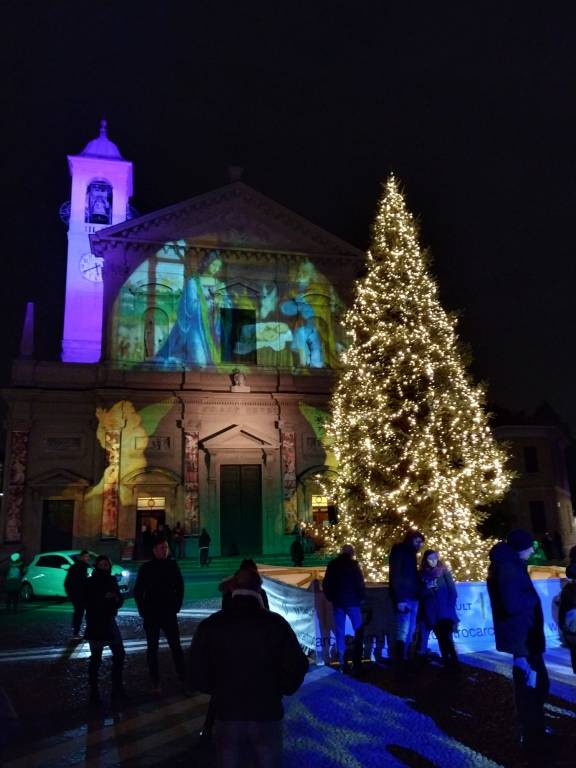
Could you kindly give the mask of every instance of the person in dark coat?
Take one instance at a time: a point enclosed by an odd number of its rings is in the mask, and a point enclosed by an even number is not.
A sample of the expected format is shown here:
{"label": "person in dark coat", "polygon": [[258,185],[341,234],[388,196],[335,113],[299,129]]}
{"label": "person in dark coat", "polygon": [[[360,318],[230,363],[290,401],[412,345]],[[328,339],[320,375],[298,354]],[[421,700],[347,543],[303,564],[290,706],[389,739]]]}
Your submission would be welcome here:
{"label": "person in dark coat", "polygon": [[299,531],[295,536],[290,548],[290,554],[292,562],[295,567],[302,567],[304,560],[304,549]]}
{"label": "person in dark coat", "polygon": [[6,606],[7,612],[18,613],[18,608],[22,584],[23,570],[23,562],[20,553],[15,552],[10,557],[5,579],[4,587],[6,596]]}
{"label": "person in dark coat", "polygon": [[566,576],[567,580],[562,589],[560,597],[559,612],[559,625],[565,642],[569,647],[573,672],[576,674],[576,563],[572,563],[566,569]]}
{"label": "person in dark coat", "polygon": [[521,744],[531,752],[545,750],[546,735],[544,719],[544,704],[549,688],[548,672],[544,663],[545,640],[541,602],[528,573],[526,562],[533,551],[532,535],[525,530],[515,529],[509,533],[505,542],[500,542],[491,548],[487,584],[492,610],[497,651],[513,654],[513,677],[516,711],[521,733]]}
{"label": "person in dark coat", "polygon": [[343,672],[347,670],[345,655],[345,634],[346,616],[350,619],[354,633],[353,667],[356,672],[361,669],[363,638],[363,625],[361,607],[365,597],[365,583],[361,568],[354,558],[354,548],[349,544],[344,544],[341,549],[341,553],[328,563],[323,581],[323,590],[327,600],[332,603],[339,668]]}
{"label": "person in dark coat", "polygon": [[116,622],[116,615],[123,602],[117,581],[111,574],[112,563],[106,555],[99,555],[95,561],[92,576],[86,580],[84,590],[84,601],[86,612],[86,638],[89,643],[91,654],[89,662],[89,682],[92,701],[99,701],[98,682],[98,675],[104,647],[109,646],[113,656],[112,671],[113,696],[123,695],[122,677],[125,655],[121,634]]}
{"label": "person in dark coat", "polygon": [[420,607],[419,611],[421,636],[419,654],[425,653],[429,633],[433,630],[437,638],[441,655],[445,668],[450,669],[457,669],[459,665],[458,659],[453,639],[453,633],[458,624],[458,617],[456,611],[457,594],[452,575],[446,565],[440,561],[438,553],[430,549],[424,552],[419,573],[421,582]]}
{"label": "person in dark coat", "polygon": [[419,604],[420,586],[417,565],[417,554],[424,542],[424,535],[418,531],[411,530],[406,535],[403,541],[394,545],[391,550],[389,558],[389,593],[395,615],[394,632],[395,646],[392,652],[397,662],[402,662],[407,659],[415,634]]}
{"label": "person in dark coat", "polygon": [[214,738],[218,765],[227,767],[248,765],[251,757],[259,768],[278,768],[282,763],[282,696],[294,694],[301,685],[308,669],[308,662],[291,627],[280,615],[263,609],[258,575],[249,569],[242,569],[235,574],[237,581],[230,608],[219,611],[201,622],[194,635],[190,651],[190,686],[212,696],[215,719]]}
{"label": "person in dark coat", "polygon": [[[223,580],[219,585],[219,590],[222,594],[221,608],[224,610],[230,607],[232,599],[232,593],[236,587],[236,574]],[[240,564],[239,570],[246,569],[250,570],[258,576],[259,582],[259,591],[264,607],[269,611],[269,603],[267,594],[262,585],[262,580],[258,571],[258,568],[254,560],[250,558],[244,558]]]}
{"label": "person in dark coat", "polygon": [[199,562],[201,567],[208,567],[209,563],[209,549],[211,538],[205,528],[203,528],[200,535],[198,540],[199,552]]}
{"label": "person in dark coat", "polygon": [[85,588],[88,577],[90,554],[87,550],[82,550],[75,558],[75,562],[69,569],[65,579],[64,586],[67,595],[73,604],[72,627],[73,634],[72,639],[77,640],[81,639],[80,631],[85,610]]}
{"label": "person in dark coat", "polygon": [[184,595],[184,583],[177,561],[169,557],[169,547],[164,537],[157,537],[152,552],[152,559],[141,565],[138,573],[133,592],[138,611],[142,618],[147,641],[147,660],[153,692],[160,693],[158,654],[160,631],[163,631],[171,651],[175,669],[182,683],[185,684],[186,678],[184,657],[181,645],[177,615],[181,609]]}

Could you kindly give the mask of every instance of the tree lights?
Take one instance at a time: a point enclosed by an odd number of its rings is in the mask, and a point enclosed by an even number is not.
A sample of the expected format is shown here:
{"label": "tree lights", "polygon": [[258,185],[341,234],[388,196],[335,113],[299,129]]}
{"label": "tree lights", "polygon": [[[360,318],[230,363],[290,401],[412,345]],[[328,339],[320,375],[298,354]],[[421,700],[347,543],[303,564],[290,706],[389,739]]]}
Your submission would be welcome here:
{"label": "tree lights", "polygon": [[393,542],[414,526],[426,533],[426,545],[438,549],[459,580],[484,578],[487,552],[492,543],[481,540],[476,527],[481,517],[478,507],[502,497],[510,483],[505,454],[492,437],[483,408],[483,390],[472,383],[462,359],[455,330],[455,321],[441,306],[434,281],[428,271],[426,254],[419,247],[416,225],[393,176],[388,177],[374,225],[372,250],[368,253],[366,275],[357,283],[354,303],[343,319],[350,343],[343,356],[340,377],[332,399],[332,419],[329,431],[340,469],[331,489],[339,510],[339,523],[331,530],[331,544],[353,543],[368,578],[378,580],[384,578],[386,557]]}

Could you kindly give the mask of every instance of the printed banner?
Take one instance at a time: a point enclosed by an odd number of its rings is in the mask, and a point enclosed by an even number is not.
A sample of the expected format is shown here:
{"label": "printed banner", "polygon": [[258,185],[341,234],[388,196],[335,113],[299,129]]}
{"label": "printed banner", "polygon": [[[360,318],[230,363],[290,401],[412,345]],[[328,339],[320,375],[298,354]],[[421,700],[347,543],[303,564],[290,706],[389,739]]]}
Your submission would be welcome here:
{"label": "printed banner", "polygon": [[7,543],[13,543],[20,542],[22,537],[22,523],[24,511],[25,484],[27,471],[29,431],[12,431],[11,436],[10,465],[8,469],[9,484],[7,490],[5,533],[4,538]]}
{"label": "printed banner", "polygon": [[199,510],[199,475],[198,471],[199,453],[198,447],[199,433],[195,431],[185,433],[185,455],[184,459],[185,465],[184,469],[185,489],[184,518],[184,529],[186,533],[197,535],[200,529]]}
{"label": "printed banner", "polygon": [[[461,582],[456,584],[457,592],[457,612],[460,620],[458,628],[454,635],[456,650],[462,654],[495,649],[493,621],[486,582]],[[305,606],[312,606],[315,640],[317,663],[328,662],[335,656],[335,639],[332,606],[321,591],[320,582],[314,581],[309,591],[287,584],[281,584],[275,604],[271,609],[283,615],[291,624],[304,613]],[[376,659],[388,655],[389,648],[393,645],[394,613],[386,585],[368,585],[363,614],[366,620],[364,639],[365,654]],[[548,647],[558,646],[560,642],[558,623],[558,603],[563,581],[558,578],[532,580],[541,600],[544,617],[544,630]],[[429,650],[439,651],[435,635],[430,633]],[[347,618],[346,634],[353,636],[352,626]],[[306,637],[310,628],[301,630]],[[280,583],[268,579],[275,585]]]}
{"label": "printed banner", "polygon": [[315,595],[312,589],[305,590],[262,575],[263,585],[268,597],[270,610],[280,614],[288,621],[296,635],[302,648],[308,652],[315,652],[316,648],[315,609]]}

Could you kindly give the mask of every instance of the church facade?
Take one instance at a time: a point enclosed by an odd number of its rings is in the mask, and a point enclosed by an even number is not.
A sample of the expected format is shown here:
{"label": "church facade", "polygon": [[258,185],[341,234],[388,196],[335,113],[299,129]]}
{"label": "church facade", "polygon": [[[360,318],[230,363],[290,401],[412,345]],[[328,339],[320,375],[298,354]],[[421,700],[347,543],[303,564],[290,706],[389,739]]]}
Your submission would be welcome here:
{"label": "church facade", "polygon": [[142,531],[181,522],[191,543],[203,527],[210,532],[214,554],[270,554],[288,551],[291,533],[300,521],[326,522],[331,511],[318,478],[334,467],[324,430],[334,370],[344,342],[340,319],[363,261],[362,253],[237,180],[222,188],[141,217],[131,209],[132,167],[109,138],[103,123],[99,137],[68,159],[72,182],[71,202],[62,213],[68,227],[68,255],[61,362],[42,362],[24,354],[14,363],[11,387],[3,393],[9,409],[2,529],[5,543],[33,552],[70,547],[104,548],[116,556],[140,556]]}

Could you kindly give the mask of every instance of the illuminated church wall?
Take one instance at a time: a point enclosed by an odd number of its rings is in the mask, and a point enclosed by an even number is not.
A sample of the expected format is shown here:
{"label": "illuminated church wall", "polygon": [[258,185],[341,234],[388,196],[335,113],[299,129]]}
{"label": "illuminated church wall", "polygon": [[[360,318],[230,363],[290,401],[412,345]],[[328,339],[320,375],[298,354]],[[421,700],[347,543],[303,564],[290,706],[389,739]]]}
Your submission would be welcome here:
{"label": "illuminated church wall", "polygon": [[[113,160],[82,154],[73,179],[83,196],[73,195],[73,218],[84,238],[90,226],[90,254],[102,270],[102,282],[94,283],[102,300],[102,351],[82,346],[85,333],[72,322],[72,304],[96,330],[101,315],[86,298],[86,276],[76,276],[77,251],[69,257],[66,308],[65,363],[16,360],[8,403],[5,497],[0,524],[5,540],[31,554],[44,546],[47,516],[69,515],[69,545],[129,555],[147,510],[173,527],[179,520],[192,538],[204,525],[211,533],[214,553],[263,554],[289,551],[293,526],[310,516],[315,474],[330,468],[330,447],[325,443],[324,422],[334,369],[344,342],[339,320],[351,292],[361,257],[359,252],[239,182],[161,211],[107,226],[105,219],[122,201],[118,184],[107,184],[106,162],[128,167],[121,159]],[[245,511],[230,511],[228,482],[238,469],[241,483],[253,482]],[[241,533],[244,512],[254,535],[248,544],[233,538]]]}

